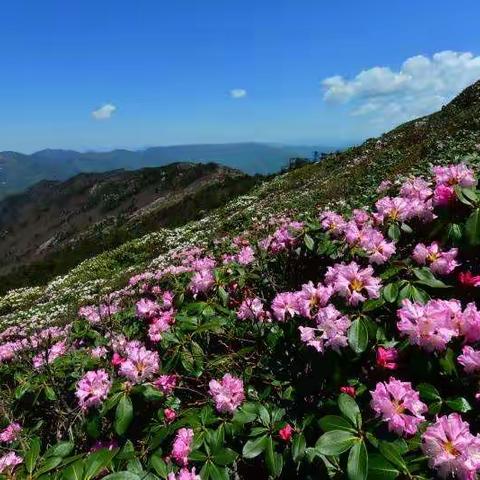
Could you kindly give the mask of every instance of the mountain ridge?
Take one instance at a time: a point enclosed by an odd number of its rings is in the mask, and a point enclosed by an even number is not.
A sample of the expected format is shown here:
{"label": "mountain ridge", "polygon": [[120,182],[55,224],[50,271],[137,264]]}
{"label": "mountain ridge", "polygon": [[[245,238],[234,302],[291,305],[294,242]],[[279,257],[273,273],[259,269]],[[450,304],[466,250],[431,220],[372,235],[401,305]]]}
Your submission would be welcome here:
{"label": "mountain ridge", "polygon": [[66,180],[77,174],[87,172],[102,172],[120,169],[133,170],[148,167],[158,167],[177,162],[190,162],[205,163],[212,162],[238,169],[248,174],[270,174],[278,171],[285,166],[290,157],[311,157],[314,150],[324,153],[335,150],[333,147],[309,146],[294,146],[270,144],[258,142],[239,142],[235,143],[172,145],[168,146],[152,147],[141,150],[117,149],[109,151],[92,151],[82,152],[66,149],[44,149],[30,154],[26,154],[10,151],[0,152],[0,199],[8,195],[20,192],[41,180]]}

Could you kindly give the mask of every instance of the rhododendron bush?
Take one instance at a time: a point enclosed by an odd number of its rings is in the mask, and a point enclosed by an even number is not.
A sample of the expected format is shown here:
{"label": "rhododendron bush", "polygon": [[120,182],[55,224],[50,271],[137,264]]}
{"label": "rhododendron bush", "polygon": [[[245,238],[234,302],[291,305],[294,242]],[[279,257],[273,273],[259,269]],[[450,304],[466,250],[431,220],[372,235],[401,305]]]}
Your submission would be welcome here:
{"label": "rhododendron bush", "polygon": [[435,167],[430,178],[408,177],[397,189],[392,182],[382,182],[376,204],[346,214],[327,210],[297,219],[282,216],[254,226],[240,235],[215,239],[208,248],[194,246],[174,254],[168,266],[134,275],[122,289],[98,297],[97,303],[77,306],[75,315],[44,329],[12,325],[0,334],[0,473],[7,478],[215,480],[219,479],[316,478],[382,479],[448,477],[473,480],[480,471],[480,424],[477,413],[480,399],[480,199],[475,171],[466,164]]}

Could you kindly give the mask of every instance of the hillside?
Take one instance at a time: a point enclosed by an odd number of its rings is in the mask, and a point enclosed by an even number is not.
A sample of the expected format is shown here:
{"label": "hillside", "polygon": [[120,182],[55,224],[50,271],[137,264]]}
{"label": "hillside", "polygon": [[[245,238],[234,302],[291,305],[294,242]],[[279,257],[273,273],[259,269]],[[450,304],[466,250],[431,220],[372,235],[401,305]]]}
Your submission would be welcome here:
{"label": "hillside", "polygon": [[254,185],[256,180],[236,170],[214,164],[177,163],[162,167],[127,171],[119,170],[102,173],[80,174],[64,182],[54,181],[43,181],[31,187],[24,193],[8,197],[0,202],[0,276],[4,291],[11,285],[21,286],[26,282],[34,283],[65,272],[83,260],[161,227],[174,227],[194,219],[200,218],[209,210],[219,206],[238,194],[244,193]]}
{"label": "hillside", "polygon": [[215,162],[251,174],[269,174],[279,171],[287,162],[290,157],[311,157],[313,151],[326,152],[334,151],[334,147],[318,146],[288,146],[256,143],[208,144],[153,147],[142,150],[115,150],[108,152],[78,152],[71,150],[63,150],[47,149],[28,155],[15,152],[0,152],[0,199],[9,194],[19,192],[42,180],[65,180],[80,173],[103,172],[120,169],[133,170],[148,167],[158,167],[177,162],[187,162],[204,163]]}
{"label": "hillside", "polygon": [[[162,227],[86,261],[46,285],[11,291],[0,299],[0,381],[2,385],[0,441],[8,446],[0,460],[0,473],[21,480],[41,479],[170,480],[278,480],[328,478],[353,480],[451,478],[474,480],[480,471],[480,427],[477,410],[480,363],[480,189],[479,81],[436,114],[409,123],[351,150],[265,180],[247,193],[180,227]],[[112,172],[95,181],[130,199],[137,183],[148,192],[153,172]],[[210,172],[228,174],[234,184],[253,180],[214,164]],[[179,164],[172,166],[175,179],[196,166]],[[37,184],[37,191],[62,191],[62,184]],[[83,175],[71,181],[83,185],[91,177]],[[120,194],[114,205],[124,205]]]}
{"label": "hillside", "polygon": [[7,315],[0,320],[5,324],[17,318],[29,319],[35,316],[53,321],[65,312],[66,304],[82,302],[95,292],[112,290],[122,285],[128,276],[147,267],[154,268],[169,259],[169,252],[193,243],[207,246],[214,236],[233,235],[249,228],[255,222],[263,221],[268,225],[268,219],[281,213],[304,214],[315,212],[317,208],[331,206],[344,211],[367,204],[376,196],[376,189],[382,180],[392,180],[414,173],[427,173],[433,164],[456,162],[463,160],[478,164],[480,157],[480,81],[468,88],[439,112],[402,125],[381,137],[369,140],[360,146],[327,156],[322,162],[312,164],[275,177],[209,214],[202,219],[174,229],[162,228],[153,233],[126,243],[120,247],[100,255],[79,265],[68,274],[45,286],[11,292],[0,300],[0,311]]}

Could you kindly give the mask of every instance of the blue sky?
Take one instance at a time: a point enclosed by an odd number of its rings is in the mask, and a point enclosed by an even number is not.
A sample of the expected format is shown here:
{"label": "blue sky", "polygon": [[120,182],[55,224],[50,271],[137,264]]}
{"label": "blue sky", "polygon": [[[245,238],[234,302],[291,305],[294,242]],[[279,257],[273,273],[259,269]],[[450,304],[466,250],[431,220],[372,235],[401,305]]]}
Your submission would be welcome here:
{"label": "blue sky", "polygon": [[34,151],[45,147],[87,149],[212,142],[257,141],[338,145],[378,134],[405,120],[434,110],[480,75],[479,1],[442,2],[427,0],[326,2],[318,0],[250,0],[244,1],[212,0],[68,0],[13,0],[2,3],[0,38],[1,73],[0,78],[0,150]]}

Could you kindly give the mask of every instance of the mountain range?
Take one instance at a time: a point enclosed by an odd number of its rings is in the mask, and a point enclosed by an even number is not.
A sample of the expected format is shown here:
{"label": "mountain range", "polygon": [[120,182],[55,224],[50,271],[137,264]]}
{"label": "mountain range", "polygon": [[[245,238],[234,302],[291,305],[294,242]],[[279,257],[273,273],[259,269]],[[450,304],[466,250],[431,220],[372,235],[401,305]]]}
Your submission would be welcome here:
{"label": "mountain range", "polygon": [[269,174],[279,171],[291,157],[312,157],[313,151],[330,152],[335,148],[326,146],[290,146],[250,142],[251,143],[203,144],[152,147],[142,150],[132,150],[120,149],[107,152],[81,152],[70,150],[45,149],[29,155],[10,151],[0,152],[0,199],[10,194],[19,192],[42,180],[65,180],[80,173],[104,172],[118,169],[133,170],[148,167],[157,167],[177,162],[199,162],[204,163],[213,162],[237,169],[249,174]]}
{"label": "mountain range", "polygon": [[8,284],[15,285],[25,276],[46,277],[64,272],[82,260],[134,238],[163,227],[174,227],[204,216],[208,211],[249,190],[260,181],[260,177],[247,175],[240,171],[213,163],[184,163],[173,163],[163,167],[146,168],[130,171],[120,170],[98,173],[81,173],[65,181],[42,181],[29,188],[24,192],[9,196],[0,201],[0,276],[15,271],[9,280],[4,278],[2,288]]}

